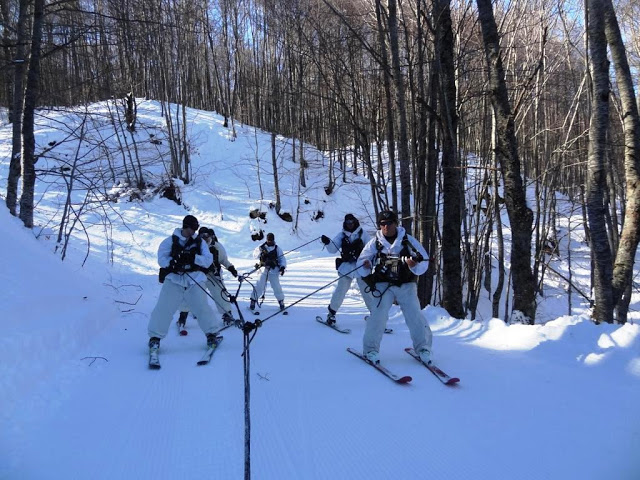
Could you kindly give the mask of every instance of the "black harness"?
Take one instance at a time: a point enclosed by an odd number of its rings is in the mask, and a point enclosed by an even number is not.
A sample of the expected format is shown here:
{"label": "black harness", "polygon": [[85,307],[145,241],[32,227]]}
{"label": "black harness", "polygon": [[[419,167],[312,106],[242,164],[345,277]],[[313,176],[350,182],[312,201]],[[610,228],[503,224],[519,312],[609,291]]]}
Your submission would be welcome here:
{"label": "black harness", "polygon": [[364,243],[360,237],[352,242],[345,236],[343,236],[341,247],[341,258],[342,262],[351,263],[355,262],[358,258],[364,247]]}
{"label": "black harness", "polygon": [[214,239],[209,249],[213,256],[213,263],[209,269],[209,273],[215,276],[219,277],[220,275],[221,263],[220,265],[219,258],[220,254],[218,250],[215,246],[216,243]]}
{"label": "black harness", "polygon": [[260,247],[261,253],[260,258],[265,267],[270,268],[277,268],[279,263],[278,260],[277,247],[274,243],[274,249],[270,251],[267,250],[267,244],[263,243]]}
{"label": "black harness", "polygon": [[[179,237],[175,233],[172,237],[172,245],[170,255],[173,259],[178,259],[181,252],[197,248],[200,255],[201,253],[201,244],[202,240],[199,236],[194,239],[193,237],[189,237],[184,246],[180,245]],[[166,276],[171,273],[171,269],[161,267],[159,273],[159,279],[160,283],[163,283]],[[206,274],[209,270],[209,268],[199,266],[194,263],[190,265],[189,271],[202,271]]]}
{"label": "black harness", "polygon": [[376,238],[376,245],[377,253],[374,262],[374,267],[373,274],[376,283],[381,282],[386,282],[392,285],[398,286],[407,283],[416,281],[417,277],[410,269],[405,260],[407,256],[416,258],[416,254],[420,256],[415,250],[411,244],[405,231],[402,241],[402,248],[399,254],[395,255],[384,254],[382,251],[384,247],[380,241]]}

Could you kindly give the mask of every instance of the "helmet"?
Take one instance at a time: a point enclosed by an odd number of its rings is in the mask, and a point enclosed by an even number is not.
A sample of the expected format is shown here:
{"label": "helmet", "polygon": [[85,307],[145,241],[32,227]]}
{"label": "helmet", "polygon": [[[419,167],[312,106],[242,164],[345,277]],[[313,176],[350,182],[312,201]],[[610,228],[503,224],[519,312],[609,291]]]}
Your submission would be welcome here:
{"label": "helmet", "polygon": [[398,222],[398,218],[395,212],[394,212],[390,210],[384,210],[380,212],[379,213],[377,217],[377,225],[379,226],[382,221],[389,221],[393,222],[397,224]]}

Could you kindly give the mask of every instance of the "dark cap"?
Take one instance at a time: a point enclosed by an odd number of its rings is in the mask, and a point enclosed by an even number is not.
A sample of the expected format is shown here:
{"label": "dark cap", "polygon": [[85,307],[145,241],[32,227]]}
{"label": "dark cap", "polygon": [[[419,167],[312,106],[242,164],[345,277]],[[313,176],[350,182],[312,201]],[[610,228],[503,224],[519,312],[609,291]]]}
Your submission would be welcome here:
{"label": "dark cap", "polygon": [[398,218],[395,212],[394,212],[390,210],[384,210],[380,212],[379,213],[377,219],[377,226],[378,224],[379,226],[382,221],[391,221],[397,224],[398,222]]}
{"label": "dark cap", "polygon": [[184,217],[183,221],[182,228],[189,228],[195,231],[197,231],[199,227],[199,225],[198,221],[196,217],[192,215],[188,215]]}
{"label": "dark cap", "polygon": [[269,241],[274,241],[275,239],[275,238],[274,234],[270,232],[270,233],[267,234],[266,239]]}
{"label": "dark cap", "polygon": [[343,229],[349,232],[353,232],[360,226],[359,222],[353,214],[349,213],[345,215],[343,225]]}
{"label": "dark cap", "polygon": [[204,227],[200,227],[198,234],[203,235],[214,236],[214,232],[213,229],[203,226]]}

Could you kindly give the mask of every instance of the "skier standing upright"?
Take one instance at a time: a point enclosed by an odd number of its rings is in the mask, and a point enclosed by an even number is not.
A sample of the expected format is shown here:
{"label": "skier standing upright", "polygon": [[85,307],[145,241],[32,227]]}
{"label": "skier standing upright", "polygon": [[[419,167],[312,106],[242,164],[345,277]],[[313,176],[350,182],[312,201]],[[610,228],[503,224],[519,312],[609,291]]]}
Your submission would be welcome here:
{"label": "skier standing upright", "polygon": [[397,215],[390,210],[380,211],[377,219],[378,229],[375,237],[366,244],[357,261],[360,274],[367,283],[375,301],[370,318],[366,325],[363,341],[363,353],[371,363],[379,363],[379,348],[391,307],[394,300],[399,304],[410,332],[414,349],[425,363],[431,363],[432,332],[422,314],[417,293],[417,277],[425,273],[428,267],[428,254],[422,245],[413,237],[407,234],[404,228],[398,225]]}
{"label": "skier standing upright", "polygon": [[148,327],[150,353],[157,353],[160,344],[160,340],[166,336],[175,311],[182,305],[186,305],[196,318],[200,327],[206,335],[208,348],[217,346],[217,340],[216,333],[222,326],[221,322],[216,321],[214,313],[208,303],[206,294],[202,287],[206,280],[205,272],[213,261],[213,257],[206,244],[196,233],[199,227],[198,220],[193,215],[188,215],[183,218],[182,228],[176,228],[173,234],[162,241],[158,249],[158,263],[160,267],[160,280],[163,284],[155,307],[150,316]]}
{"label": "skier standing upright", "polygon": [[[226,289],[222,276],[222,265],[226,268],[233,277],[237,277],[238,273],[234,266],[229,260],[226,250],[218,240],[213,229],[202,226],[199,231],[199,235],[206,243],[213,257],[213,261],[206,273],[207,276],[205,285],[219,312],[225,325],[228,325],[234,321],[231,309],[231,304],[229,300],[229,295]],[[178,322],[184,328],[188,314],[188,308],[182,308]]]}
{"label": "skier standing upright", "polygon": [[259,264],[263,269],[259,280],[251,295],[250,302],[250,309],[255,310],[256,304],[259,298],[264,296],[267,280],[269,282],[280,307],[280,310],[284,310],[284,295],[280,283],[279,276],[284,275],[286,267],[286,259],[282,250],[275,242],[275,235],[271,232],[266,235],[266,242],[261,245],[254,250],[254,257],[259,259]]}
{"label": "skier standing upright", "polygon": [[366,306],[371,311],[374,305],[372,296],[366,289],[366,284],[356,271],[356,262],[365,245],[371,238],[369,234],[363,230],[354,214],[348,213],[344,218],[342,230],[332,239],[324,235],[321,236],[321,241],[326,247],[328,252],[335,253],[339,251],[341,256],[336,259],[336,268],[340,277],[333,292],[328,308],[326,320],[327,325],[336,325],[336,314],[343,302],[347,292],[355,278]]}

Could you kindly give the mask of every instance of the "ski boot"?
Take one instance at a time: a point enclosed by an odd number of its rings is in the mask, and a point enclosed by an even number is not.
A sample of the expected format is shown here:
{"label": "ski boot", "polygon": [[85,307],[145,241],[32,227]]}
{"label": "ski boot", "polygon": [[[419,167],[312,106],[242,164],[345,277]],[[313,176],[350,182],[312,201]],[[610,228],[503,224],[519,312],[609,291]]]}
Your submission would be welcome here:
{"label": "ski boot", "polygon": [[365,358],[372,364],[376,365],[380,363],[378,351],[370,351],[365,354]]}
{"label": "ski boot", "polygon": [[225,312],[222,316],[222,320],[224,324],[224,326],[229,326],[233,324],[234,323],[234,319],[231,313],[229,312]]}
{"label": "ski boot", "polygon": [[327,325],[332,326],[336,324],[336,318],[335,313],[337,313],[329,308],[329,313],[327,314],[326,321]]}
{"label": "ski boot", "polygon": [[177,322],[180,327],[183,328],[184,328],[186,324],[186,320],[188,316],[189,312],[180,312],[179,317]]}
{"label": "ski boot", "polygon": [[431,364],[431,354],[430,350],[424,348],[420,350],[419,355],[420,359],[423,363],[427,365]]}
{"label": "ski boot", "polygon": [[216,334],[214,333],[210,333],[206,335],[207,341],[207,347],[215,349],[218,345],[218,339]]}
{"label": "ski boot", "polygon": [[152,337],[149,339],[148,346],[151,354],[152,353],[157,353],[159,349],[160,342],[160,338],[156,337]]}

